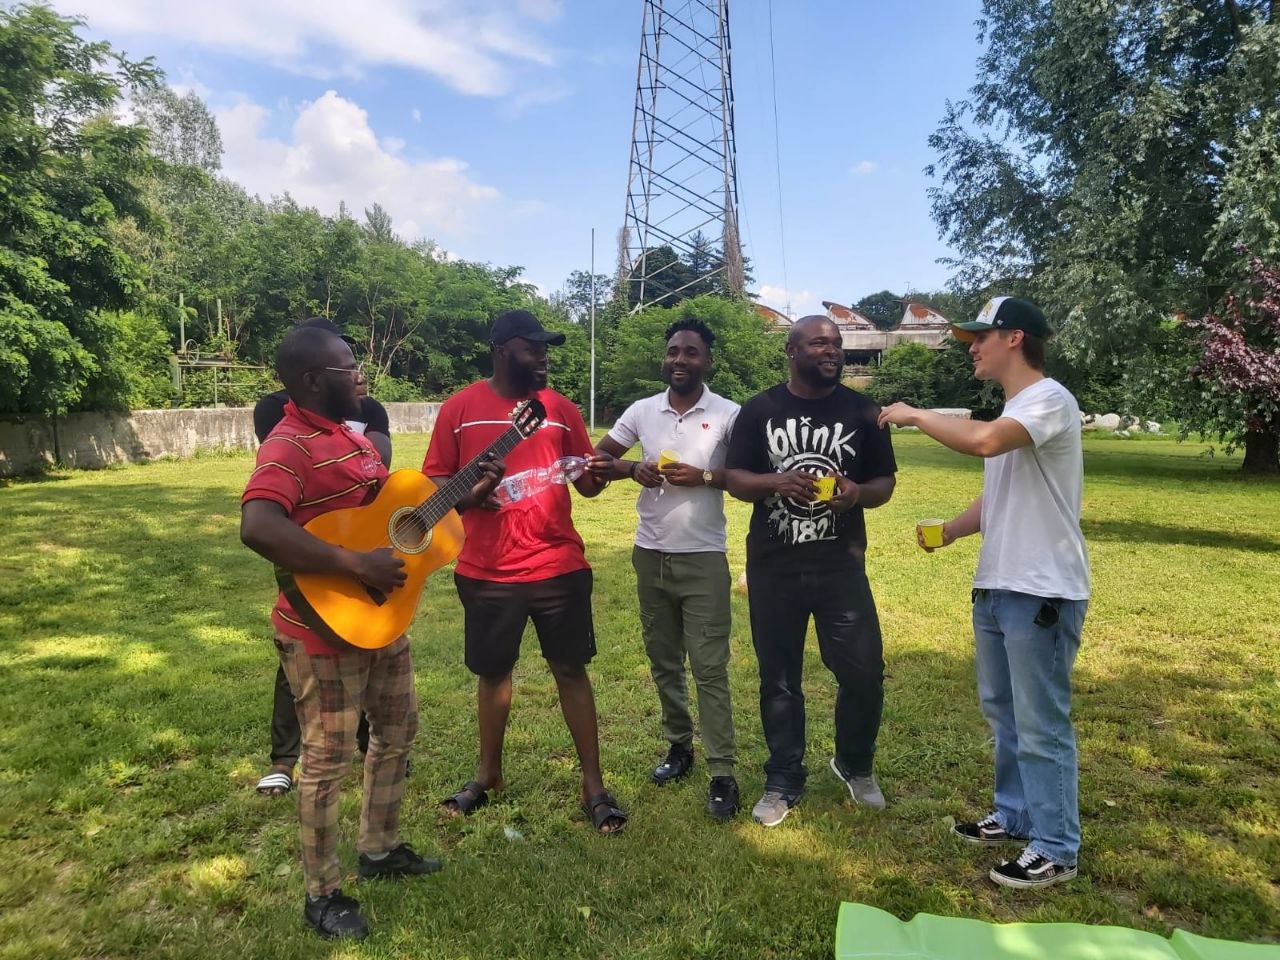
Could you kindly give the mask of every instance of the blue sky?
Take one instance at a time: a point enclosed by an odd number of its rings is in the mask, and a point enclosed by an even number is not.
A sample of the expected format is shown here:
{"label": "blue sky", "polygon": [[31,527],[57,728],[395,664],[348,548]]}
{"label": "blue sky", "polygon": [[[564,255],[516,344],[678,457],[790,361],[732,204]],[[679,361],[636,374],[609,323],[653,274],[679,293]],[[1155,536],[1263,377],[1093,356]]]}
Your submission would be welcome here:
{"label": "blue sky", "polygon": [[[344,199],[355,212],[377,201],[390,210],[402,235],[428,237],[463,258],[521,266],[544,292],[556,291],[571,270],[589,266],[591,227],[596,229],[597,271],[612,272],[623,214],[642,3],[637,0],[262,0],[178,3],[167,0],[55,0],[60,11],[87,16],[90,32],[137,56],[152,55],[176,87],[196,89],[216,114],[225,142],[224,172],[263,197],[285,191],[329,213]],[[809,313],[825,298],[847,303],[877,289],[938,288],[948,274],[936,261],[947,253],[928,214],[926,165],[934,159],[926,141],[941,117],[946,99],[963,97],[974,78],[979,0],[937,0],[888,4],[857,0],[772,0],[779,140],[775,145],[769,46],[769,0],[731,0],[731,12],[742,234],[763,301]]]}

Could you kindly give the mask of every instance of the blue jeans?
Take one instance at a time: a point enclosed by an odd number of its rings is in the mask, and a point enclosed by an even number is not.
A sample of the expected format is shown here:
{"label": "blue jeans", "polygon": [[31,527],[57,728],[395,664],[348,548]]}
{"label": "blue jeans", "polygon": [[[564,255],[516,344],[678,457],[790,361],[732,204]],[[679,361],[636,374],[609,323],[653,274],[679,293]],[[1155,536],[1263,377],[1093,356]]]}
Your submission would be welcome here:
{"label": "blue jeans", "polygon": [[1071,671],[1079,646],[1088,601],[1053,600],[1057,608],[1056,624],[1039,625],[1034,621],[1048,602],[1045,598],[1004,590],[976,590],[973,609],[978,689],[982,710],[995,739],[995,809],[1002,828],[1013,835],[1030,838],[1030,848],[1058,865],[1076,865],[1080,841],[1078,802],[1078,757],[1075,735],[1070,719]]}

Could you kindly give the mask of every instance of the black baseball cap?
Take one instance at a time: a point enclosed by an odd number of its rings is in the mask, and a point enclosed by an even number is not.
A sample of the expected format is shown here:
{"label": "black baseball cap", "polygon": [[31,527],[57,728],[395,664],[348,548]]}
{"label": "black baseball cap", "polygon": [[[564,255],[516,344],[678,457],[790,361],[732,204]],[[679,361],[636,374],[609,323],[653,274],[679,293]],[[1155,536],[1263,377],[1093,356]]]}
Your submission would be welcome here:
{"label": "black baseball cap", "polygon": [[318,316],[313,316],[297,324],[298,327],[311,327],[325,330],[339,337],[349,345],[356,346],[358,341],[342,332],[332,321],[327,318]]}
{"label": "black baseball cap", "polygon": [[988,301],[981,310],[976,320],[964,323],[951,323],[952,333],[959,341],[972,342],[978,333],[990,330],[1021,330],[1033,336],[1043,339],[1051,338],[1053,332],[1040,308],[1029,300],[1013,297],[997,297]]}
{"label": "black baseball cap", "polygon": [[556,346],[562,345],[566,340],[565,334],[546,330],[535,315],[525,310],[510,310],[497,315],[493,321],[489,337],[490,342],[494,344],[502,344],[514,338],[522,338],[531,342],[540,343]]}

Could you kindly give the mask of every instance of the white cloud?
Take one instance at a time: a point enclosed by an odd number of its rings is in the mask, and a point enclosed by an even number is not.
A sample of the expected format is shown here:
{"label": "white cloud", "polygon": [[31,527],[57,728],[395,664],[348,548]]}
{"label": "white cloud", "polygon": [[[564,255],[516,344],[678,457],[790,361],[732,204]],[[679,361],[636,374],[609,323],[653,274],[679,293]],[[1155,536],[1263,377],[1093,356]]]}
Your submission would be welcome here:
{"label": "white cloud", "polygon": [[545,22],[550,22],[557,19],[563,15],[563,0],[517,0],[517,9],[524,15]]}
{"label": "white cloud", "polygon": [[332,214],[344,200],[355,216],[377,201],[392,214],[397,231],[405,237],[428,236],[439,230],[461,232],[475,215],[502,200],[499,190],[471,180],[466,162],[453,158],[413,159],[402,154],[403,144],[391,138],[380,139],[370,125],[366,110],[330,90],[316,101],[304,104],[297,114],[287,141],[263,134],[272,114],[265,107],[247,100],[216,113],[225,148],[223,172],[252,192],[265,197],[287,192],[300,203]]}
{"label": "white cloud", "polygon": [[877,162],[869,160],[863,160],[849,169],[853,175],[868,175],[877,171],[880,168]]}
{"label": "white cloud", "polygon": [[822,313],[826,310],[821,306],[821,298],[806,289],[797,291],[788,291],[784,286],[765,284],[759,288],[759,300],[769,306],[792,317],[793,319],[815,313]]}
{"label": "white cloud", "polygon": [[422,119],[422,115],[421,110],[417,108],[413,108],[411,111],[411,117],[415,123],[421,123]]}
{"label": "white cloud", "polygon": [[368,0],[362,4],[343,0],[222,0],[218,3],[163,0],[55,0],[62,12],[85,16],[95,31],[143,37],[166,37],[312,76],[354,75],[369,67],[392,66],[412,69],[436,76],[461,93],[489,96],[503,95],[515,87],[515,60],[547,66],[554,62],[553,52],[532,33],[533,21],[548,22],[563,14],[560,0],[469,0],[464,4],[445,0]]}

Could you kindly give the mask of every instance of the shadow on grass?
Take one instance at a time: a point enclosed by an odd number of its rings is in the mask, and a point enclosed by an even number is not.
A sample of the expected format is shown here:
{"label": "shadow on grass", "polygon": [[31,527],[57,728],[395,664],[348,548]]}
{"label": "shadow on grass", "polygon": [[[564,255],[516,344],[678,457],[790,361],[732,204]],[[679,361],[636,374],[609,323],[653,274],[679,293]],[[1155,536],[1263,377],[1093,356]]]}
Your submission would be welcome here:
{"label": "shadow on grass", "polygon": [[1100,519],[1085,516],[1081,525],[1087,541],[1102,540],[1240,550],[1261,553],[1280,553],[1280,538],[1241,531],[1225,531],[1132,520]]}
{"label": "shadow on grass", "polygon": [[[1181,650],[1120,670],[1082,665],[1077,680],[1086,843],[1083,880],[1034,903],[994,888],[984,879],[992,855],[951,842],[945,817],[986,811],[991,761],[966,646],[901,649],[887,636],[887,703],[878,764],[892,806],[884,816],[853,808],[824,765],[831,751],[833,687],[812,643],[806,653],[810,784],[800,808],[778,830],[757,829],[746,817],[724,828],[704,818],[705,772],[661,791],[646,780],[661,746],[656,701],[636,623],[629,538],[613,538],[602,514],[575,503],[596,572],[600,654],[593,664],[606,772],[634,820],[622,837],[594,837],[576,809],[576,770],[549,674],[526,640],[508,742],[508,794],[466,822],[439,821],[435,800],[470,774],[475,755],[474,682],[461,662],[461,613],[447,570],[432,578],[413,635],[423,724],[405,808],[406,837],[447,853],[450,869],[424,883],[367,890],[383,947],[408,955],[472,957],[829,957],[839,900],[863,901],[906,917],[922,910],[973,917],[1122,923],[1167,932],[1169,924],[1241,939],[1280,934],[1272,865],[1279,860],[1274,675],[1227,649],[1210,681]],[[274,594],[269,569],[238,544],[234,489],[113,482],[110,488],[35,486],[7,491],[0,617],[22,618],[0,661],[1,833],[22,864],[0,883],[10,943],[32,938],[55,914],[77,953],[140,956],[347,955],[313,940],[300,929],[295,809],[258,800],[249,789],[265,758],[273,664],[266,615]],[[764,752],[745,603],[735,594],[732,681],[745,806],[759,793]],[[359,790],[352,781],[343,802],[344,865],[349,866]],[[507,840],[507,825],[517,825],[526,839]],[[880,595],[881,610],[903,601]]]}

